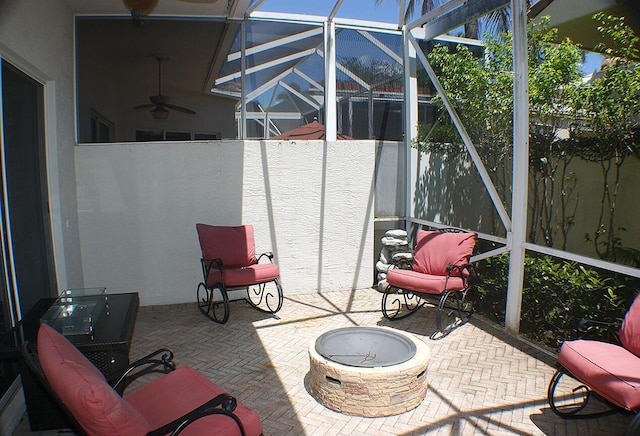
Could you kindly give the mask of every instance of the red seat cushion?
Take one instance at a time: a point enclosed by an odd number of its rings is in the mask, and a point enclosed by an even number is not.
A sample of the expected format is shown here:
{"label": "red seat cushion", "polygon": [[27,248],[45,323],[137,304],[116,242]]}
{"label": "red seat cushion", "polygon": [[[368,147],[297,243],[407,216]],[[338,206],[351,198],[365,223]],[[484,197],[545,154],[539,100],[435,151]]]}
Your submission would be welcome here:
{"label": "red seat cushion", "polygon": [[[446,276],[448,265],[463,265],[468,263],[473,251],[477,237],[477,233],[457,232],[427,231],[419,230],[417,236],[417,241],[414,252],[414,257],[413,270],[418,272],[440,276]],[[460,275],[459,270],[452,270],[451,275]]]}
{"label": "red seat cushion", "polygon": [[623,322],[618,334],[620,341],[625,348],[637,356],[640,356],[640,297],[636,297],[626,314]]}
{"label": "red seat cushion", "polygon": [[203,259],[222,259],[224,268],[236,268],[248,266],[257,263],[254,238],[254,231],[252,225],[233,226],[216,226],[198,223],[196,226],[202,253]]}
{"label": "red seat cushion", "polygon": [[37,340],[38,359],[43,372],[47,380],[60,399],[64,403],[76,420],[89,435],[143,435],[151,430],[143,416],[133,407],[119,396],[107,382],[102,374],[81,352],[62,335],[47,325],[43,323],[39,328]]}
{"label": "red seat cushion", "polygon": [[410,270],[394,269],[390,269],[387,274],[386,281],[391,285],[406,290],[437,295],[443,294],[447,290],[461,290],[465,287],[462,277],[450,277],[447,282],[446,276],[426,274]]}
{"label": "red seat cushion", "polygon": [[579,380],[603,397],[620,407],[630,410],[634,410],[640,407],[640,359],[624,348],[613,344],[588,340],[566,341],[562,346],[559,353],[558,362]]}
{"label": "red seat cushion", "polygon": [[[254,284],[262,283],[271,281],[279,277],[279,269],[278,264],[266,263],[256,264],[247,267],[230,269],[224,268],[224,285],[228,287],[241,286],[246,286]],[[212,287],[222,282],[220,270],[212,268],[207,277],[207,286]]]}
{"label": "red seat cushion", "polygon": [[[224,391],[213,384],[199,372],[187,367],[181,367],[176,370],[164,376],[158,378],[125,396],[126,400],[144,416],[153,428],[158,428],[196,408]],[[212,415],[196,421],[185,429],[180,435],[203,435],[207,434],[226,435],[239,435],[240,433],[235,421],[228,417],[219,415]],[[239,402],[234,412],[240,419],[247,435],[258,435],[263,432],[259,415]]]}

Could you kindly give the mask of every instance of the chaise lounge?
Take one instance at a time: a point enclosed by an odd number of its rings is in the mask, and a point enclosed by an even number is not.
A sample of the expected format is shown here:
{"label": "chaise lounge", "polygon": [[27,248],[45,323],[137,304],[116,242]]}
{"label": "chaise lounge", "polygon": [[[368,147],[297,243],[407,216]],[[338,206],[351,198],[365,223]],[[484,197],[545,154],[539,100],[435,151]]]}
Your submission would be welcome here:
{"label": "chaise lounge", "polygon": [[[29,367],[44,386],[57,400],[81,434],[96,435],[142,435],[157,436],[169,434],[198,435],[262,435],[262,424],[257,414],[215,385],[197,371],[186,366],[175,369],[170,350],[163,349],[135,362],[119,376],[113,387],[108,383],[104,375],[72,344],[62,334],[43,323],[38,330],[36,350],[29,344],[23,345],[23,354]],[[123,397],[117,392],[123,390],[136,374],[150,372],[166,372]]]}

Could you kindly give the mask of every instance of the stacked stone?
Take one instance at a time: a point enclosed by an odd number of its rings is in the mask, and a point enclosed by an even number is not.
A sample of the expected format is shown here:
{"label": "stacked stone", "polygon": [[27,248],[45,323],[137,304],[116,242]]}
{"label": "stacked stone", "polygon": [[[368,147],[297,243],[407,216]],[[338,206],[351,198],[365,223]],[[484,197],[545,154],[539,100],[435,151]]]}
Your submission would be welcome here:
{"label": "stacked stone", "polygon": [[413,252],[409,245],[406,230],[395,229],[393,230],[388,230],[385,235],[381,240],[383,247],[381,251],[379,259],[376,265],[377,274],[378,290],[382,292],[386,289],[387,285],[386,277],[388,269],[392,266],[402,268],[407,268],[407,266],[413,259]]}

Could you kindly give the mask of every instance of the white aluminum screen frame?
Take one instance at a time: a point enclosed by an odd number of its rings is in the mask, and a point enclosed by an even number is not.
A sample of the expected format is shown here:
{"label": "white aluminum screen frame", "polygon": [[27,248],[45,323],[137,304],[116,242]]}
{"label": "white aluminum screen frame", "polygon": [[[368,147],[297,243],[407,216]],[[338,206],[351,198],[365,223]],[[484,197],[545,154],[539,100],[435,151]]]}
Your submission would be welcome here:
{"label": "white aluminum screen frame", "polygon": [[[526,14],[527,6],[525,0],[505,0],[503,5],[510,4],[512,13],[514,81],[514,110],[512,202],[511,215],[507,212],[488,175],[470,139],[453,108],[447,108],[478,171],[507,232],[506,238],[490,235],[479,234],[481,238],[505,245],[474,257],[473,260],[479,260],[505,252],[510,252],[510,262],[505,325],[508,332],[518,333],[520,324],[525,252],[528,250],[635,277],[640,277],[640,269],[617,264],[526,242],[529,143],[528,70],[527,51]],[[327,140],[335,140],[337,121],[335,82],[336,72],[340,67],[335,60],[335,24],[358,29],[367,28],[379,32],[402,33],[404,52],[403,58],[404,78],[404,116],[405,140],[408,173],[413,168],[410,151],[412,141],[417,137],[417,122],[418,100],[415,68],[418,59],[422,63],[446,106],[448,101],[426,59],[415,39],[418,33],[426,34],[422,26],[429,27],[429,22],[458,8],[467,7],[477,15],[479,6],[486,5],[488,13],[502,3],[498,0],[452,0],[408,24],[404,23],[405,1],[401,0],[397,27],[391,24],[342,19],[334,16],[344,0],[338,0],[328,17],[261,12],[256,10],[263,1],[258,1],[246,18],[285,22],[310,23],[322,23],[324,30],[323,51],[329,55],[324,57],[325,76],[325,123],[328,132]],[[406,224],[409,229],[413,223],[438,226],[438,224],[413,217],[411,206],[411,176],[406,177]],[[307,77],[310,83],[316,81]]]}

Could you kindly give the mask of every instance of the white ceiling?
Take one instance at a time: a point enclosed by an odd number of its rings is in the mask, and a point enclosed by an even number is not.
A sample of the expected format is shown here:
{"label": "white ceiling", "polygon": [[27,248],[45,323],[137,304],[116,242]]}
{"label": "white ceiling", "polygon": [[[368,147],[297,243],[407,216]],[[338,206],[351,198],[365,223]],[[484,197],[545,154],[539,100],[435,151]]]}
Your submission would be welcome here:
{"label": "white ceiling", "polygon": [[[251,0],[218,0],[214,1],[210,0],[159,0],[158,5],[152,15],[157,16],[226,16],[228,11],[234,8],[240,12],[241,7],[244,6],[240,16],[242,16]],[[128,15],[129,13],[121,0],[64,0],[74,14],[87,15]]]}
{"label": "white ceiling", "polygon": [[195,93],[202,93],[208,82],[208,75],[225,28],[224,22],[201,20],[177,20],[149,19],[141,27],[134,27],[128,18],[92,18],[78,18],[77,29],[78,66],[80,70],[89,53],[99,53],[100,61],[109,66],[110,74],[118,75],[118,80],[128,80],[136,77],[152,93],[157,85],[157,62],[154,56],[159,55],[170,58],[162,66],[163,85],[167,90],[178,86],[186,92]]}
{"label": "white ceiling", "polygon": [[[637,0],[546,0],[538,2],[532,9],[532,17],[551,16],[549,26],[558,28],[558,41],[562,41],[567,37],[580,44],[587,50],[594,50],[598,44],[604,42],[601,33],[597,30],[597,26],[592,17],[594,13],[601,11],[608,15],[625,17],[625,23],[638,33],[640,26],[640,7]],[[640,50],[640,41],[636,45]]]}
{"label": "white ceiling", "polygon": [[[95,23],[95,33],[90,36],[85,32],[81,37],[89,37],[96,46],[113,65],[127,65],[127,71],[134,74],[145,70],[154,83],[155,60],[148,57],[154,53],[172,57],[163,70],[164,81],[168,87],[173,83],[188,84],[189,91],[207,93],[211,88],[216,75],[224,60],[237,28],[237,24],[225,22],[228,17],[242,17],[252,0],[160,0],[153,13],[143,20],[145,24],[135,29],[128,19],[130,13],[122,0],[63,0],[75,16],[90,18],[115,18],[116,20],[105,21],[99,20]],[[208,26],[206,32],[194,32],[195,27],[205,28],[189,21],[167,23],[162,25],[164,19],[179,18],[185,17],[211,17],[220,20],[217,25]],[[143,39],[146,42],[133,43]]]}

